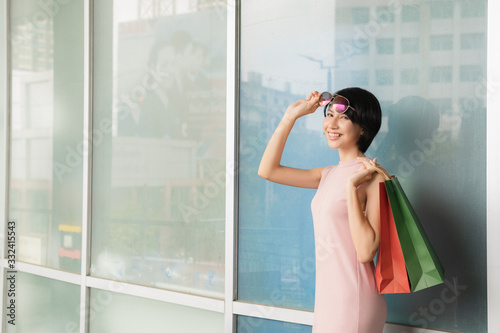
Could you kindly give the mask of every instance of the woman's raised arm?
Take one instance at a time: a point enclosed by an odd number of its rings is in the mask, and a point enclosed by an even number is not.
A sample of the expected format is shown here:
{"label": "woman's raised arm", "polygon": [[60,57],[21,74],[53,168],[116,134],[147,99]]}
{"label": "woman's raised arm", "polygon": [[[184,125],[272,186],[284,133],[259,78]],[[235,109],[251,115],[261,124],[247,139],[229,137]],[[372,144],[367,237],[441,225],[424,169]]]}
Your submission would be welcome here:
{"label": "woman's raised arm", "polygon": [[318,92],[312,92],[306,99],[297,101],[291,104],[287,109],[282,119],[271,138],[266,148],[261,161],[258,172],[259,176],[270,181],[286,185],[308,188],[317,188],[321,177],[321,172],[324,168],[306,169],[300,169],[283,166],[280,164],[286,141],[295,122],[298,118],[314,112],[319,106],[318,102],[320,95]]}

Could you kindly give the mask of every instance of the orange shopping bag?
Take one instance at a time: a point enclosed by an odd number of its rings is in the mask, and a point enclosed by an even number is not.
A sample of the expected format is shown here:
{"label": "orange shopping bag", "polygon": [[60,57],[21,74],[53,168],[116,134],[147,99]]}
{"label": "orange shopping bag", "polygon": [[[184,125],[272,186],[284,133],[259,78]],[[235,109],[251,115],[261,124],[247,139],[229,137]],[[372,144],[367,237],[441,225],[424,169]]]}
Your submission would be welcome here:
{"label": "orange shopping bag", "polygon": [[410,293],[410,286],[404,258],[395,223],[386,191],[385,182],[379,183],[380,217],[380,242],[379,251],[377,259],[376,272],[376,283],[380,294],[403,293]]}

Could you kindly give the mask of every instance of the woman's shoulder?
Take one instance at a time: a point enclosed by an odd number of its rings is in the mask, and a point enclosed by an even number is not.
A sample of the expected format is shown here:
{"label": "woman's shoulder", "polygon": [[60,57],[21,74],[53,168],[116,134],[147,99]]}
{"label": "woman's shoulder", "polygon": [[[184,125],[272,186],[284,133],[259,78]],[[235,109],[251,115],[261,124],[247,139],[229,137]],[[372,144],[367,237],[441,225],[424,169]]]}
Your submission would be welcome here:
{"label": "woman's shoulder", "polygon": [[328,166],[324,167],[321,173],[322,178],[323,177],[327,175],[329,173],[338,166],[336,165],[332,165],[334,166]]}
{"label": "woman's shoulder", "polygon": [[322,168],[321,173],[320,183],[325,182],[329,175],[333,173],[331,172],[337,168],[337,165],[332,165],[334,166],[327,166]]}

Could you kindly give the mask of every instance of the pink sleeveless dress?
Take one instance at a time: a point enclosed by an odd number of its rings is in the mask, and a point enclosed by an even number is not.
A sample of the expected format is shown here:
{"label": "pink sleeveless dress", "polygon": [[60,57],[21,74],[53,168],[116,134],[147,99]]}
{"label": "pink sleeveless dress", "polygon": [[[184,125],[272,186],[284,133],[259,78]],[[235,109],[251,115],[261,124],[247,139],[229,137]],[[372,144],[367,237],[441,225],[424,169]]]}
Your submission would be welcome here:
{"label": "pink sleeveless dress", "polygon": [[375,280],[375,271],[373,262],[364,264],[359,262],[350,231],[348,218],[345,186],[347,178],[362,166],[354,161],[342,162],[338,166],[328,167],[323,170],[320,184],[311,204],[314,226],[316,254],[316,282],[313,333],[382,333],[387,314],[386,298],[378,293]]}

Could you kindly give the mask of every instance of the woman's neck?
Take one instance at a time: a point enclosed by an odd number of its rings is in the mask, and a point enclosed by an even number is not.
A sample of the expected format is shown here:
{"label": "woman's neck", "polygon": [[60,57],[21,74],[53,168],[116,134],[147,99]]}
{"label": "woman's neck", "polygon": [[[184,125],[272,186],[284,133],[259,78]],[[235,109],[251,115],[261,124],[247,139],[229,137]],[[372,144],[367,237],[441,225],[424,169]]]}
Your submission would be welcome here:
{"label": "woman's neck", "polygon": [[340,150],[338,151],[340,160],[341,162],[345,162],[353,160],[357,158],[358,157],[365,157],[365,156],[362,152],[357,149],[356,150],[352,150],[348,151]]}

